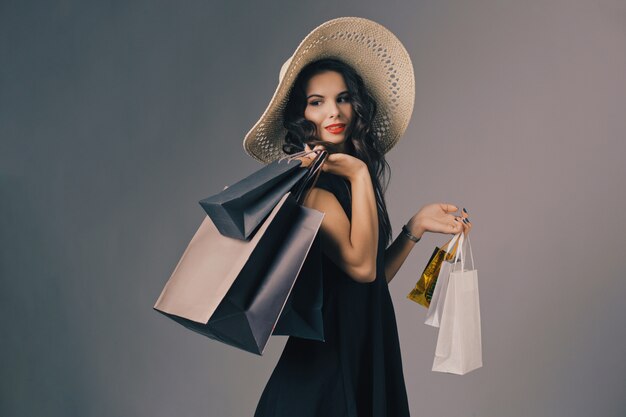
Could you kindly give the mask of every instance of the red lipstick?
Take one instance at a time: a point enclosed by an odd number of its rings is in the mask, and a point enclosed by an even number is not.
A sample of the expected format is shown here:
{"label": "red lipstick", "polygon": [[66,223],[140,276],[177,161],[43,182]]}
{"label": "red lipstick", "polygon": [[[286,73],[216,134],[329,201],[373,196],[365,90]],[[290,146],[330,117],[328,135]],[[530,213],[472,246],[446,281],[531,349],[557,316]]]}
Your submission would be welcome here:
{"label": "red lipstick", "polygon": [[345,129],[345,124],[339,123],[337,124],[333,124],[325,127],[325,129],[334,134],[338,134],[344,131]]}

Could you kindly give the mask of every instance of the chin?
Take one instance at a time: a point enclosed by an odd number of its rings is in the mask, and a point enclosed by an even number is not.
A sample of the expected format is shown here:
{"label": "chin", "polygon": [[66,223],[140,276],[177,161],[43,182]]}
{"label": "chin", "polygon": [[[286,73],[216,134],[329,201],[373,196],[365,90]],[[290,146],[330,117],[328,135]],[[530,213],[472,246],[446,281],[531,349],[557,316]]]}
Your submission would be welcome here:
{"label": "chin", "polygon": [[332,140],[327,140],[328,142],[332,143],[337,146],[341,146],[342,145],[344,141]]}
{"label": "chin", "polygon": [[336,145],[340,145],[344,143],[346,139],[346,137],[344,136],[340,138],[336,137],[328,138],[323,139],[328,142],[330,142]]}

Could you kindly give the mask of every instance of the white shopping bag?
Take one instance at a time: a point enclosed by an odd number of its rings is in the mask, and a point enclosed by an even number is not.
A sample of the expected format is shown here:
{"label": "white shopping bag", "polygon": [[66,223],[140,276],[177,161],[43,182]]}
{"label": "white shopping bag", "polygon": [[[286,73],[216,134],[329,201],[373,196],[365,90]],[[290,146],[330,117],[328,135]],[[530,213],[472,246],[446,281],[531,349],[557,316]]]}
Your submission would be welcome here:
{"label": "white shopping bag", "polygon": [[[452,373],[462,375],[478,368],[482,367],[482,354],[481,331],[477,270],[475,268],[469,238],[467,240],[472,265],[471,269],[466,269],[465,260],[465,251],[463,250],[464,234],[462,234],[459,241],[459,246],[455,258],[455,265],[449,276],[443,308],[432,371]],[[456,262],[460,257],[460,269],[456,267]]]}
{"label": "white shopping bag", "polygon": [[[439,327],[442,312],[450,273],[454,263],[443,259],[439,272],[431,300],[429,305],[425,324],[435,327]],[[447,246],[443,249],[446,253],[450,253],[454,246],[461,233],[457,233],[450,241]]]}

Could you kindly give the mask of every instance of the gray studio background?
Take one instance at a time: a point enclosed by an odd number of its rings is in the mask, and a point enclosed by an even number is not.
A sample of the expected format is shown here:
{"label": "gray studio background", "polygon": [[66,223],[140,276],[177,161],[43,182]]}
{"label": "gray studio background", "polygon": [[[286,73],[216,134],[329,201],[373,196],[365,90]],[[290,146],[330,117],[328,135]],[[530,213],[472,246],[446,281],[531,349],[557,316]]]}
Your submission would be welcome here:
{"label": "gray studio background", "polygon": [[286,339],[274,337],[262,358],[198,336],[151,309],[203,215],[197,201],[261,167],[243,152],[242,138],[263,112],[277,84],[279,68],[307,33],[325,20],[341,16],[364,16],[385,25],[399,37],[413,58],[417,101],[406,135],[388,155],[393,177],[386,197],[395,233],[425,203],[447,201],[467,208],[474,225],[472,243],[480,284],[484,367],[464,376],[431,372],[437,330],[423,324],[426,310],[406,298],[435,246],[447,237],[428,233],[415,248],[390,286],[395,306],[412,415],[451,417],[626,416],[626,349],[625,214],[626,4],[622,1],[343,1],[17,1],[1,0],[0,5],[0,353],[0,416],[39,416],[251,416]]}

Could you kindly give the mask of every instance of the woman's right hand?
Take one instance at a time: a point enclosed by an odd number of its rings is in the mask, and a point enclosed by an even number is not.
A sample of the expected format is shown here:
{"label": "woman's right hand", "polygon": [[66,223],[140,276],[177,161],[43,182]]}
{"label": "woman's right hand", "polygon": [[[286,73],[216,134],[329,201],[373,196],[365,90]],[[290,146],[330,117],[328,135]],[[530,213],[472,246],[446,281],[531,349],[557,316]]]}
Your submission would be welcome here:
{"label": "woman's right hand", "polygon": [[455,234],[461,232],[467,234],[471,231],[472,225],[469,219],[467,212],[462,211],[460,216],[452,214],[459,209],[455,205],[447,203],[435,203],[426,205],[419,210],[408,222],[407,226],[412,233],[417,237],[421,237],[423,233],[428,232],[448,234]]}
{"label": "woman's right hand", "polygon": [[[364,172],[368,172],[366,164],[361,160],[353,156],[343,153],[333,153],[328,155],[321,167],[322,171],[341,176],[351,181]],[[310,165],[317,155],[317,154],[313,152],[299,158],[305,167]],[[325,150],[324,145],[316,145],[312,150]],[[311,151],[311,148],[305,143],[305,151]]]}

